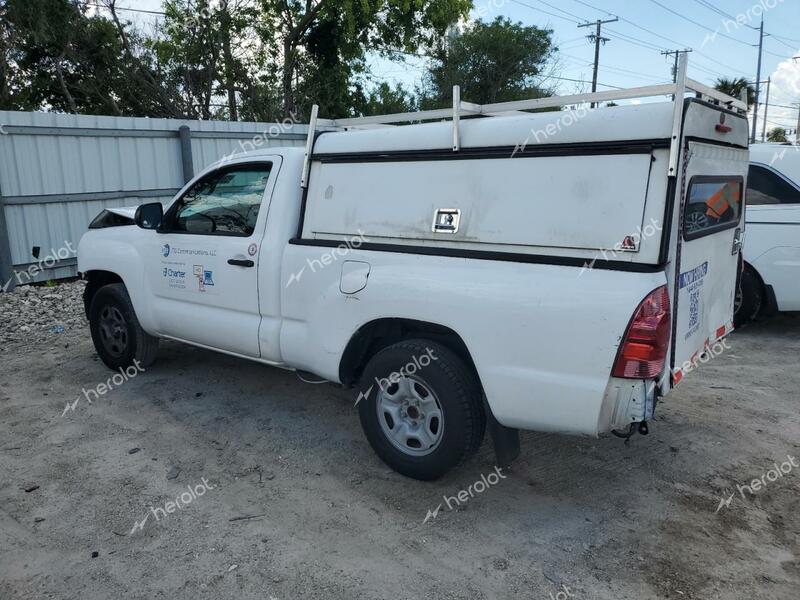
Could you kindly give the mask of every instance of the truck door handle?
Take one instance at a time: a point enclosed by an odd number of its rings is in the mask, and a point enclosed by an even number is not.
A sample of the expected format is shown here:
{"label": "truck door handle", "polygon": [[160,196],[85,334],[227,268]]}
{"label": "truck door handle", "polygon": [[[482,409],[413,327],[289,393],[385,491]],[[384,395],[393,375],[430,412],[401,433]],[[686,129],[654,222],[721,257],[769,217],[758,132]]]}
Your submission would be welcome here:
{"label": "truck door handle", "polygon": [[228,259],[228,264],[236,266],[247,267],[254,267],[254,261],[247,259]]}

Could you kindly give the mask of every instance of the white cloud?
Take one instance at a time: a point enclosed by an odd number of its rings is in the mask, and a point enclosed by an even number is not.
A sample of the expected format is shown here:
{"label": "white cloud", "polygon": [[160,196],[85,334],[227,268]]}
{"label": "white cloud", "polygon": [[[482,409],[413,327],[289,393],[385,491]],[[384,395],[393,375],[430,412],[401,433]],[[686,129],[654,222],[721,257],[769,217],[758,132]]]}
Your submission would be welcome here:
{"label": "white cloud", "polygon": [[[800,100],[800,61],[795,61],[790,58],[778,64],[776,69],[771,75],[771,81],[769,103],[770,104],[767,116],[767,131],[777,126],[793,129],[797,128],[798,114],[798,108],[784,108],[791,107]],[[758,131],[758,138],[760,139],[763,123],[764,108],[762,104],[759,108]],[[762,100],[766,100],[766,92],[762,84]],[[794,55],[800,55],[799,49]]]}

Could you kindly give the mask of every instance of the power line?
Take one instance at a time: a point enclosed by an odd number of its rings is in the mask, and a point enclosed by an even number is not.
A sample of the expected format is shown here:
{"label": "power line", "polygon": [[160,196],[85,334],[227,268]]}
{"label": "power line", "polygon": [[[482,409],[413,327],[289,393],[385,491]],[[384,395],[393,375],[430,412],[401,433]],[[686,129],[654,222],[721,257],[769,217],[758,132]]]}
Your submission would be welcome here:
{"label": "power line", "polygon": [[533,0],[539,3],[549,7],[567,15],[575,19],[579,22],[585,20],[581,17],[575,14],[565,10],[544,0]]}
{"label": "power line", "polygon": [[[622,21],[640,30],[664,40],[685,48],[687,44],[662,35],[625,17],[619,17],[621,22]],[[695,49],[695,53],[737,74],[743,74],[744,72],[737,68],[722,63],[713,57]],[[612,14],[584,0],[571,0],[600,12],[604,12],[607,14]],[[644,44],[653,44],[632,36],[627,36]],[[667,48],[657,47],[658,52],[659,51]],[[717,75],[724,76],[722,73],[716,73]],[[691,63],[696,63],[696,60]]]}
{"label": "power line", "polygon": [[[717,14],[733,21],[737,20],[736,16],[730,14],[717,7],[707,0],[696,0],[694,1],[711,10]],[[750,28],[752,26],[746,25]]]}
{"label": "power line", "polygon": [[573,2],[575,2],[585,6],[592,9],[610,16],[618,16],[605,10],[592,5],[582,0],[573,0]]}
{"label": "power line", "polygon": [[[693,0],[697,3],[713,11],[720,16],[727,18],[738,23],[737,17],[725,11],[713,4],[708,0]],[[650,33],[670,42],[683,46],[686,45],[639,26],[628,19],[624,17],[620,17],[621,20]],[[784,36],[776,35],[770,32],[770,36],[783,43],[792,42],[796,44],[800,44],[800,40]],[[610,15],[611,13],[601,8],[588,3],[583,0],[572,0],[572,1],[597,11]],[[707,27],[690,19],[686,19],[696,25],[710,31]],[[754,27],[745,23],[745,26],[751,29],[758,29],[758,27]],[[734,38],[730,38],[741,43],[746,43],[741,40]],[[790,46],[792,50],[796,50],[796,46]],[[731,37],[724,34],[718,33],[724,37]],[[667,8],[657,2],[662,8]],[[669,9],[673,14],[678,14]],[[677,15],[684,19],[683,15]]]}
{"label": "power line", "polygon": [[621,40],[648,49],[655,51],[660,51],[664,48],[657,45],[623,33],[611,28],[606,28],[607,31]]}
{"label": "power line", "polygon": [[772,37],[783,40],[800,44],[800,40],[795,39],[786,37],[784,36],[778,36],[774,34],[770,34],[772,35]]}
{"label": "power line", "polygon": [[794,53],[797,49],[796,45],[793,45],[781,40],[773,35],[770,35],[770,39],[771,39],[791,49]]}
{"label": "power line", "polygon": [[549,12],[543,9],[535,7],[525,3],[520,0],[510,0],[514,3],[528,8],[532,10],[546,14],[550,16],[568,21],[572,23],[579,23],[574,19],[570,18],[554,13]]}
{"label": "power line", "polygon": [[771,107],[777,107],[789,109],[793,110],[797,110],[799,106],[782,105],[784,104],[769,103],[770,108]]}
{"label": "power line", "polygon": [[[132,8],[122,7],[115,6],[115,10],[138,13],[156,15],[162,16],[166,16],[165,12],[149,10],[141,9],[136,9]],[[94,3],[86,3],[86,6],[88,6],[110,10],[108,6],[100,4]]]}
{"label": "power line", "polygon": [[[589,84],[590,82],[583,80],[561,77],[553,76],[549,76],[544,79],[552,79],[561,80],[580,83],[585,84]],[[615,86],[598,82],[597,85],[614,89],[626,89],[623,87]]]}
{"label": "power line", "polygon": [[[650,42],[606,27],[609,33],[623,41],[642,48],[657,52],[667,49],[663,46],[659,46]],[[622,21],[651,35],[682,47],[687,47],[684,43],[662,35],[625,17],[617,17]],[[727,69],[732,74],[747,74],[738,68],[722,63],[715,58],[696,49],[694,53],[712,62]],[[701,71],[716,77],[725,77],[729,75],[706,67],[701,67],[696,59],[691,62],[692,68],[696,68]],[[572,0],[572,1],[596,11],[609,15],[617,16],[607,11],[584,0]],[[517,0],[511,0],[517,3],[537,11],[542,9],[535,8]],[[560,15],[551,15],[569,21],[571,20]]]}
{"label": "power line", "polygon": [[778,54],[767,50],[763,50],[763,53],[782,59],[784,59],[792,58],[785,55]]}
{"label": "power line", "polygon": [[580,40],[581,41],[585,40],[585,37],[586,36],[582,35],[575,38],[571,38],[567,40],[563,40],[559,43],[564,44],[565,44]]}
{"label": "power line", "polygon": [[649,81],[660,83],[666,83],[667,80],[650,75],[606,65],[601,65],[599,70],[603,71],[607,70],[639,79]]}
{"label": "power line", "polygon": [[[618,67],[614,67],[606,65],[601,65],[601,69],[605,70],[606,69],[616,71],[624,74],[628,74],[638,76],[638,77],[661,82],[664,80],[650,74],[626,69]],[[560,51],[559,56],[565,57],[574,60],[582,66],[591,66],[592,63],[583,58],[570,54],[569,54]]]}
{"label": "power line", "polygon": [[713,30],[699,22],[689,18],[657,1],[659,0],[650,0],[650,2],[675,15],[711,33],[716,36],[717,35],[724,37],[741,44],[749,46],[751,45],[749,43],[729,35],[723,33],[719,31],[719,27],[717,30]]}

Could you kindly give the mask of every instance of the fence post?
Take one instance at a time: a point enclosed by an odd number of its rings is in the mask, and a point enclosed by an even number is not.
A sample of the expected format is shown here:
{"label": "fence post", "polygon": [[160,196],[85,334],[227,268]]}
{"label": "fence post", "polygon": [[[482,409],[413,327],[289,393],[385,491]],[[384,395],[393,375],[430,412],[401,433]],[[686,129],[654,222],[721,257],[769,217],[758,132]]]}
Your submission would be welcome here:
{"label": "fence post", "polygon": [[5,208],[1,193],[0,194],[0,291],[8,291],[13,290],[15,286],[13,264],[11,256],[10,237],[5,217]]}
{"label": "fence post", "polygon": [[184,183],[184,184],[188,183],[194,176],[193,159],[191,140],[191,131],[189,127],[184,125],[179,128],[180,145]]}

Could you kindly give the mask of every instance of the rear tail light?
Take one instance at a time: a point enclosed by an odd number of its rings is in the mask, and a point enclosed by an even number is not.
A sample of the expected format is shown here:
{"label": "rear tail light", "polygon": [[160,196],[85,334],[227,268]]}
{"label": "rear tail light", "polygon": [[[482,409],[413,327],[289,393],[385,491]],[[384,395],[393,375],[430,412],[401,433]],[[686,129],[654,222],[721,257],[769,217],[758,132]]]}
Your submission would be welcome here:
{"label": "rear tail light", "polygon": [[635,312],[622,341],[612,373],[613,377],[639,379],[655,378],[663,369],[670,336],[671,321],[669,296],[666,285],[654,290],[642,301]]}

